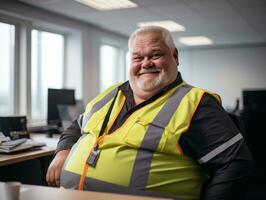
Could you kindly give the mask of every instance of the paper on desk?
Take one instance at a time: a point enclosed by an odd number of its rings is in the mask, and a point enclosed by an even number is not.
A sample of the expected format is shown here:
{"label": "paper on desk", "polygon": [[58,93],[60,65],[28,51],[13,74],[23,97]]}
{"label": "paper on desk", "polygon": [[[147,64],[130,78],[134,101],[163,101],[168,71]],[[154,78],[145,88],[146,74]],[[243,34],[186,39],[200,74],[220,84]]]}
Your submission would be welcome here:
{"label": "paper on desk", "polygon": [[41,147],[47,145],[43,142],[37,142],[30,139],[26,139],[26,141],[22,143],[11,148],[8,146],[4,146],[0,144],[0,153],[13,153],[18,152],[24,150],[30,149],[32,148]]}
{"label": "paper on desk", "polygon": [[6,150],[10,150],[18,146],[27,141],[27,139],[25,138],[21,138],[21,139],[6,141],[7,142],[2,142],[0,145],[0,149]]}
{"label": "paper on desk", "polygon": [[10,138],[5,136],[3,133],[3,132],[0,131],[0,145],[2,142],[9,141],[10,141]]}

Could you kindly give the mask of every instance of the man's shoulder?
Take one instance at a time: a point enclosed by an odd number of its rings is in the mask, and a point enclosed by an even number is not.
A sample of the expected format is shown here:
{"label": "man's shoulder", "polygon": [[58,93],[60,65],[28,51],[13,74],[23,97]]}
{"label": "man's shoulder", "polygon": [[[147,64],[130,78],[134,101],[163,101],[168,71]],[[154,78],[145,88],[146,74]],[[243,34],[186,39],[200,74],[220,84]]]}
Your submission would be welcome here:
{"label": "man's shoulder", "polygon": [[104,94],[105,95],[109,93],[115,89],[116,89],[122,84],[120,83],[115,83],[117,84],[112,84],[114,85],[110,86],[102,92],[98,95]]}
{"label": "man's shoulder", "polygon": [[221,104],[222,100],[221,102],[221,98],[219,94],[210,90],[201,88],[200,87],[196,87],[191,85],[192,89],[193,92],[199,94],[199,96],[204,97],[208,96],[215,99]]}
{"label": "man's shoulder", "polygon": [[102,99],[107,95],[113,92],[115,92],[121,84],[122,83],[119,83],[115,84],[109,87],[99,94],[88,103],[86,107],[86,110],[90,110],[93,105],[98,102]]}

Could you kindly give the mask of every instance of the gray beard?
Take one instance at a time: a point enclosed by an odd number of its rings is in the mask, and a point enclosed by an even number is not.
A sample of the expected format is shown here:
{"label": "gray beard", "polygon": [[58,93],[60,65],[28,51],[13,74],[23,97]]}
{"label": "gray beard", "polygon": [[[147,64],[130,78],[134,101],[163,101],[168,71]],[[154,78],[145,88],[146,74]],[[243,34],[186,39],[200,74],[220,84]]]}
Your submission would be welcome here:
{"label": "gray beard", "polygon": [[161,86],[166,82],[166,78],[164,73],[162,74],[160,74],[157,78],[150,82],[143,84],[144,83],[140,84],[142,83],[137,82],[137,86],[143,90],[152,90]]}

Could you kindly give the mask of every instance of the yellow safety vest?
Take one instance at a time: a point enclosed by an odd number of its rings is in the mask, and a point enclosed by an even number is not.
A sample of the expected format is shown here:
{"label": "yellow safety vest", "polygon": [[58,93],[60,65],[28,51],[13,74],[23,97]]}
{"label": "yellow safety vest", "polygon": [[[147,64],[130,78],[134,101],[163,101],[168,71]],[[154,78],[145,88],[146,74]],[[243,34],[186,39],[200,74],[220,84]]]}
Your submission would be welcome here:
{"label": "yellow safety vest", "polygon": [[[94,181],[113,186],[130,187],[142,190],[158,192],[167,195],[184,199],[199,199],[203,183],[208,177],[207,175],[196,161],[183,154],[178,142],[181,135],[186,133],[189,128],[191,120],[204,93],[208,92],[214,96],[220,101],[219,96],[204,90],[190,86],[183,82],[183,83],[171,89],[153,102],[133,112],[123,124],[122,126],[110,134],[106,134],[120,112],[125,101],[123,94],[114,86],[102,93],[89,103],[83,116],[82,130],[83,134],[77,143],[73,146],[69,155],[64,165],[61,177],[61,183],[63,187],[90,190],[90,184]],[[97,141],[99,145],[100,155],[95,167],[88,166],[85,168],[88,157]],[[117,93],[114,104],[104,135],[100,139],[98,137],[103,121],[114,98]]]}

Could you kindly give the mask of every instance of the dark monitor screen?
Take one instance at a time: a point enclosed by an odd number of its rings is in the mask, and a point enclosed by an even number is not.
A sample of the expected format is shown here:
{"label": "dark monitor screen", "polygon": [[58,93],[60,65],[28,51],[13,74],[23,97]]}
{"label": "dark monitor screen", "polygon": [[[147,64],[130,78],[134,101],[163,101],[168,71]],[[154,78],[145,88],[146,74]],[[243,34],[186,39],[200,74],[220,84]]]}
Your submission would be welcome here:
{"label": "dark monitor screen", "polygon": [[56,125],[60,127],[62,126],[61,121],[59,116],[58,105],[75,105],[75,90],[71,89],[53,89],[49,88],[48,91],[48,105],[47,120],[47,124],[50,125]]}
{"label": "dark monitor screen", "polygon": [[255,111],[266,110],[266,103],[265,105],[266,99],[266,90],[244,90],[242,94],[243,96],[243,101],[244,109],[252,111],[251,110]]}
{"label": "dark monitor screen", "polygon": [[27,120],[26,116],[6,116],[2,117],[1,115],[0,120],[0,131],[4,133],[4,135],[9,137],[12,136],[12,132],[27,132]]}

